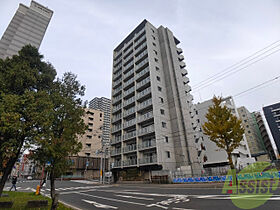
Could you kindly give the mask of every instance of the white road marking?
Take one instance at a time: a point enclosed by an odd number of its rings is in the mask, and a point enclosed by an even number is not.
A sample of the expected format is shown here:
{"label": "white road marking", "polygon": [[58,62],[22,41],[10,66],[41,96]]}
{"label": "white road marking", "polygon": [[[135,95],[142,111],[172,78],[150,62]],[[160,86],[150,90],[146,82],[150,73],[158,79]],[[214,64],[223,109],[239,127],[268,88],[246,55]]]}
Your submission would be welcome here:
{"label": "white road marking", "polygon": [[90,201],[88,200],[82,199],[82,201],[89,203],[93,205],[98,208],[113,209],[118,209],[118,207],[107,205],[98,203],[94,201]]}
{"label": "white road marking", "polygon": [[146,204],[133,202],[129,201],[121,200],[112,198],[108,198],[104,197],[96,196],[84,193],[79,192],[75,192],[78,194],[85,195],[91,197],[93,197],[106,200],[118,202],[127,203],[138,205],[146,206]]}
{"label": "white road marking", "polygon": [[145,205],[147,206],[145,207],[153,207],[154,206],[165,209],[168,209],[168,207],[164,206],[162,206],[156,203],[156,204]]}
{"label": "white road marking", "polygon": [[69,181],[74,182],[86,184],[94,184],[99,183],[99,181],[95,181],[81,180],[71,180]]}
{"label": "white road marking", "polygon": [[174,207],[171,209],[180,210],[193,210],[195,209],[191,209],[179,208]]}
{"label": "white road marking", "polygon": [[119,195],[115,194],[115,196],[123,197],[126,198],[130,198],[144,200],[155,200],[152,198],[138,197],[137,197],[126,195]]}

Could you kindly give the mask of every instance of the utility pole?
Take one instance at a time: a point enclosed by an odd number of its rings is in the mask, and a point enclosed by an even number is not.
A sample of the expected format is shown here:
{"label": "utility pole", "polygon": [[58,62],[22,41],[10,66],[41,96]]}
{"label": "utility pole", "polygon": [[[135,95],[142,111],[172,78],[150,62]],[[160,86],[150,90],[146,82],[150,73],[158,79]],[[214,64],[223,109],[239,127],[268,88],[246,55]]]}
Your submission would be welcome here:
{"label": "utility pole", "polygon": [[100,183],[102,184],[103,168],[103,160],[102,162],[103,158],[103,152],[101,151],[99,151],[99,154],[101,154],[100,157]]}

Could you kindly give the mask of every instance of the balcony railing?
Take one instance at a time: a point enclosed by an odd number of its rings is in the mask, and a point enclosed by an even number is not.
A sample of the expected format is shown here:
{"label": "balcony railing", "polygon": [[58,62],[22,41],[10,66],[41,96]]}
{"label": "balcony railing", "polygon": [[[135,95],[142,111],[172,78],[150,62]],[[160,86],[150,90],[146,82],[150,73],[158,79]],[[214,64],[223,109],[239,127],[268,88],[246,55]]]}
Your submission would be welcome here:
{"label": "balcony railing", "polygon": [[137,94],[137,100],[140,99],[145,96],[151,93],[151,87],[147,88],[146,89],[142,91]]}
{"label": "balcony railing", "polygon": [[119,102],[122,98],[122,94],[118,95],[118,96],[113,98],[112,100],[112,104]]}
{"label": "balcony railing", "polygon": [[145,28],[144,28],[141,30],[136,34],[135,35],[135,39],[137,39],[145,30]]}
{"label": "balcony railing", "polygon": [[186,76],[188,73],[189,72],[185,69],[183,69],[181,70],[182,76]]}
{"label": "balcony railing", "polygon": [[121,161],[116,161],[118,162],[113,162],[112,165],[113,168],[121,167]]}
{"label": "balcony railing", "polygon": [[143,52],[138,55],[135,59],[135,63],[138,61],[146,55],[149,53],[147,52],[149,51],[145,50]]}
{"label": "balcony railing", "polygon": [[123,62],[125,65],[127,61],[128,61],[134,56],[133,53],[132,54],[125,58]]}
{"label": "balcony railing", "polygon": [[152,112],[145,113],[145,114],[138,117],[137,121],[138,123],[142,122],[146,120],[152,119],[153,117],[153,112],[151,111]]}
{"label": "balcony railing", "polygon": [[116,149],[111,151],[111,156],[117,155],[121,154],[121,148]]}
{"label": "balcony railing", "polygon": [[120,126],[113,126],[112,129],[112,133],[115,132],[117,132],[121,130],[122,128],[121,124]]}
{"label": "balcony railing", "polygon": [[181,48],[177,48],[177,53],[180,54],[183,52]]}
{"label": "balcony railing", "polygon": [[142,36],[141,38],[137,40],[134,44],[134,45],[137,49],[138,44],[139,44],[145,40],[146,38],[146,36]]}
{"label": "balcony railing", "polygon": [[141,87],[146,85],[146,84],[150,83],[150,77],[147,77],[147,78],[136,84],[136,87],[137,89]]}
{"label": "balcony railing", "polygon": [[149,62],[149,59],[147,58],[142,61],[137,65],[136,66],[136,71],[138,71],[140,69]]}
{"label": "balcony railing", "polygon": [[124,97],[134,92],[135,92],[135,87],[134,86],[132,87],[126,91],[125,91],[123,95]]}
{"label": "balcony railing", "polygon": [[123,117],[126,117],[134,113],[135,113],[135,107],[133,107],[129,109],[125,111],[124,110]]}
{"label": "balcony railing", "polygon": [[146,74],[150,73],[149,72],[149,67],[147,67],[141,71],[137,74],[136,75],[135,79],[137,80]]}
{"label": "balcony railing", "polygon": [[122,86],[118,87],[117,89],[113,89],[112,94],[115,95],[121,91],[122,87]]}
{"label": "balcony railing", "polygon": [[111,143],[111,144],[115,144],[121,142],[121,136],[119,136],[112,138]]}
{"label": "balcony railing", "polygon": [[136,144],[131,144],[133,145],[129,145],[123,148],[123,151],[124,153],[136,151],[137,149],[137,148]]}
{"label": "balcony railing", "polygon": [[150,125],[150,126],[145,127],[138,130],[138,135],[145,135],[151,133],[155,132],[154,131],[154,125]]}
{"label": "balcony railing", "polygon": [[157,156],[156,155],[149,157],[145,157],[141,159],[139,159],[139,164],[148,164],[157,163]]}
{"label": "balcony railing", "polygon": [[133,77],[127,81],[123,84],[123,88],[124,88],[130,85],[134,82],[134,78]]}
{"label": "balcony railing", "polygon": [[117,72],[119,73],[113,74],[113,80],[114,80],[119,77],[122,73],[121,71]]}
{"label": "balcony railing", "polygon": [[122,105],[120,104],[117,106],[113,106],[112,111],[113,112],[119,111],[122,107]]}
{"label": "balcony railing", "polygon": [[134,54],[133,53],[133,45],[132,45],[124,52],[123,57],[124,58],[130,53]]}
{"label": "balcony railing", "polygon": [[123,124],[123,128],[126,128],[132,126],[136,124],[136,120],[134,119],[128,121],[124,123]]}
{"label": "balcony railing", "polygon": [[123,106],[125,107],[133,103],[134,101],[135,103],[135,96],[134,96],[130,98],[129,99],[124,101]]}
{"label": "balcony railing", "polygon": [[113,88],[120,84],[120,83],[122,80],[122,78],[119,79],[113,82]]}
{"label": "balcony railing", "polygon": [[185,68],[186,66],[185,62],[181,61],[180,64],[180,68]]}
{"label": "balcony railing", "polygon": [[134,64],[134,61],[133,60],[125,66],[123,71],[124,73],[129,69],[133,68]]}
{"label": "balcony railing", "polygon": [[125,73],[123,78],[124,80],[128,77],[132,75],[133,75],[134,71],[134,69],[131,69],[131,70],[126,73]]}
{"label": "balcony railing", "polygon": [[123,166],[128,166],[137,165],[137,159],[127,159],[129,160],[124,160],[123,162]]}
{"label": "balcony railing", "polygon": [[156,142],[155,139],[151,139],[153,140],[147,141],[141,142],[143,143],[138,145],[139,150],[147,149],[152,148],[156,146]]}
{"label": "balcony railing", "polygon": [[143,44],[139,46],[139,47],[135,49],[135,55],[136,55],[141,51],[143,50],[141,49],[145,49],[147,46],[146,42],[145,44],[144,42]]}
{"label": "balcony railing", "polygon": [[144,109],[149,106],[152,105],[152,99],[149,99],[141,103],[137,106],[137,111]]}
{"label": "balcony railing", "polygon": [[121,115],[116,115],[118,116],[114,116],[112,119],[112,123],[113,123],[121,119]]}
{"label": "balcony railing", "polygon": [[136,137],[136,133],[138,133],[136,131],[132,131],[132,132],[125,133],[123,137],[123,140],[126,140]]}

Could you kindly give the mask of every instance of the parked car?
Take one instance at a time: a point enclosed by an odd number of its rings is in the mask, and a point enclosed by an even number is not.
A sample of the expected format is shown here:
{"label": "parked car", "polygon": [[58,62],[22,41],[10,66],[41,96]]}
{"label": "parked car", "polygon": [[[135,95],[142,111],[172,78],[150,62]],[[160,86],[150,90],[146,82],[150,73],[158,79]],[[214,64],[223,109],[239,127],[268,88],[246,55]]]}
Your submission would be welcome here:
{"label": "parked car", "polygon": [[28,176],[27,179],[28,180],[32,180],[33,179],[32,176]]}

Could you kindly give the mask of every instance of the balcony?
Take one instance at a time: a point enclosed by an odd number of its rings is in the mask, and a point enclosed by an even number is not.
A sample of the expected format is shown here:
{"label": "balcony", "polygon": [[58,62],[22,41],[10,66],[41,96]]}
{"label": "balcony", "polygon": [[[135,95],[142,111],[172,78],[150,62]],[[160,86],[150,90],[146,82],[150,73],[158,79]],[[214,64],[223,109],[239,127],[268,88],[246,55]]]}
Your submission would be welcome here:
{"label": "balcony", "polygon": [[123,166],[133,166],[137,165],[137,159],[127,159],[129,160],[124,160],[123,162]]}
{"label": "balcony", "polygon": [[129,99],[124,101],[123,106],[124,108],[131,105],[135,102],[135,96],[134,96],[130,98]]}
{"label": "balcony", "polygon": [[133,60],[125,66],[123,72],[126,73],[126,72],[134,67],[134,61]]}
{"label": "balcony", "polygon": [[151,119],[153,119],[154,115],[153,117],[153,112],[151,111],[152,112],[145,113],[145,114],[138,117],[137,119],[137,123],[141,123]]}
{"label": "balcony", "polygon": [[130,145],[129,145],[123,148],[123,153],[135,152],[137,149],[136,144],[132,144]]}
{"label": "balcony", "polygon": [[125,111],[124,110],[123,116],[124,118],[130,116],[135,113],[135,107],[133,107],[129,109]]}
{"label": "balcony", "polygon": [[115,104],[121,101],[122,97],[122,94],[118,95],[118,96],[113,98],[112,100],[112,104]]}
{"label": "balcony", "polygon": [[114,156],[122,154],[121,153],[121,148],[117,148],[117,149],[111,151],[111,156]]}
{"label": "balcony", "polygon": [[124,81],[123,87],[124,89],[134,85],[134,79],[132,76],[132,78],[125,82]]}
{"label": "balcony", "polygon": [[121,124],[118,126],[113,126],[112,129],[112,133],[118,132],[121,131],[122,127]]}
{"label": "balcony", "polygon": [[143,43],[143,44],[139,46],[139,47],[135,49],[135,56],[136,56],[140,53],[145,49],[147,48],[147,44],[145,43]]}
{"label": "balcony", "polygon": [[136,84],[136,88],[137,90],[141,88],[142,89],[144,89],[148,87],[149,85],[150,87],[150,77],[148,77],[146,78],[140,82]]}
{"label": "balcony", "polygon": [[123,57],[125,60],[127,56],[130,56],[130,54],[133,54],[133,45],[132,45],[123,53]]}
{"label": "balcony", "polygon": [[123,79],[125,80],[130,77],[134,74],[134,69],[131,69],[131,70],[125,73]]}
{"label": "balcony", "polygon": [[146,36],[142,36],[141,38],[137,40],[134,44],[135,48],[136,48],[142,43],[146,40]]}
{"label": "balcony", "polygon": [[144,28],[141,30],[136,34],[135,33],[135,37],[134,40],[138,39],[145,31],[145,28]]}
{"label": "balcony", "polygon": [[139,63],[137,62],[144,58],[148,55],[148,51],[146,50],[144,51],[138,55],[135,59],[135,63]]}
{"label": "balcony", "polygon": [[150,67],[147,67],[141,71],[137,74],[136,75],[135,80],[137,81],[143,78],[148,75],[150,71],[149,68]]}
{"label": "balcony", "polygon": [[188,73],[189,72],[185,69],[183,69],[181,70],[182,76],[186,76]]}
{"label": "balcony", "polygon": [[141,159],[139,159],[139,163],[140,165],[149,164],[153,164],[157,163],[157,156],[155,155],[149,157],[145,157]]}
{"label": "balcony", "polygon": [[150,87],[148,88],[147,88],[144,90],[138,93],[137,94],[137,98],[135,99],[139,100],[144,98],[151,94],[151,87]]}
{"label": "balcony", "polygon": [[123,96],[124,98],[130,96],[135,93],[135,87],[134,86],[129,89],[125,91],[124,92]]}
{"label": "balcony", "polygon": [[154,131],[154,125],[150,125],[150,126],[145,127],[138,130],[138,135],[140,136],[147,135],[153,133],[154,133],[155,129]]}
{"label": "balcony", "polygon": [[116,136],[118,137],[113,137],[111,141],[111,145],[116,144],[121,142],[121,136]]}
{"label": "balcony", "polygon": [[177,52],[179,56],[182,52],[183,52],[181,48],[177,48]]}
{"label": "balcony", "polygon": [[112,118],[112,123],[114,123],[120,120],[121,120],[121,114],[119,114],[113,117]]}
{"label": "balcony", "polygon": [[191,86],[190,86],[186,84],[185,87],[186,89],[185,90],[188,94],[191,90]]}
{"label": "balcony", "polygon": [[115,74],[113,74],[113,79],[114,81],[119,78],[120,78],[120,77],[122,74],[122,72],[120,71]]}
{"label": "balcony", "polygon": [[184,59],[184,57],[181,53],[178,57],[179,62],[180,61],[183,61]]}
{"label": "balcony", "polygon": [[114,60],[114,66],[116,66],[122,59],[122,57],[120,57]]}
{"label": "balcony", "polygon": [[113,113],[117,112],[121,110],[122,106],[120,103],[118,106],[113,106],[112,110],[112,114]]}
{"label": "balcony", "polygon": [[121,49],[120,51],[114,53],[114,58],[115,60],[119,58],[119,55],[120,57],[122,53]]}
{"label": "balcony", "polygon": [[183,81],[184,85],[188,84],[190,81],[188,77],[183,77]]}
{"label": "balcony", "polygon": [[121,167],[121,161],[117,161],[112,163],[112,168],[117,168]]}
{"label": "balcony", "polygon": [[127,121],[124,123],[123,124],[123,129],[125,129],[135,125],[136,123],[136,119],[132,119],[132,120]]}
{"label": "balcony", "polygon": [[115,88],[116,87],[122,82],[122,78],[121,78],[117,80],[113,82],[113,83],[112,87]]}
{"label": "balcony", "polygon": [[138,147],[139,150],[143,150],[150,149],[156,147],[156,143],[155,139],[153,139],[149,141],[145,141],[141,143],[143,144],[139,144]]}
{"label": "balcony", "polygon": [[138,71],[142,70],[142,68],[147,66],[149,63],[149,59],[147,58],[142,61],[137,65],[136,66],[135,70],[137,71],[135,72],[140,72]]}
{"label": "balcony", "polygon": [[129,56],[124,59],[123,63],[125,66],[127,62],[128,64],[128,61],[132,60],[134,56],[135,55],[131,54]]}
{"label": "balcony", "polygon": [[114,96],[120,93],[122,89],[122,86],[119,87],[115,89],[113,89],[112,94]]}
{"label": "balcony", "polygon": [[125,141],[136,137],[136,133],[138,132],[134,131],[130,131],[132,132],[125,133],[123,137],[124,142]]}
{"label": "balcony", "polygon": [[181,61],[180,63],[180,67],[181,69],[186,67],[186,66],[185,62]]}
{"label": "balcony", "polygon": [[137,111],[141,111],[152,106],[152,99],[149,99],[141,103],[137,106]]}
{"label": "balcony", "polygon": [[187,101],[189,102],[193,101],[193,96],[190,94],[188,94],[187,97]]}

